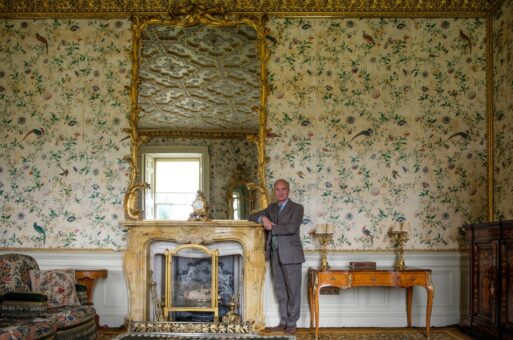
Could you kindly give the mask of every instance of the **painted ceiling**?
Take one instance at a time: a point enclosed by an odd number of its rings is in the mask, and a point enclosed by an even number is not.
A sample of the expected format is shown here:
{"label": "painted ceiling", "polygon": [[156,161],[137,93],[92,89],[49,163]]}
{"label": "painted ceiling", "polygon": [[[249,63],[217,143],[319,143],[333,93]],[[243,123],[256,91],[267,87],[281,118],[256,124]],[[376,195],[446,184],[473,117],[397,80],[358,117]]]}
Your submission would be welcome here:
{"label": "painted ceiling", "polygon": [[251,27],[242,25],[224,28],[201,26],[186,27],[160,26],[153,25],[144,30],[142,41],[140,71],[141,82],[138,100],[141,111],[138,124],[141,129],[178,130],[207,130],[258,131],[259,80],[259,63],[256,32]]}

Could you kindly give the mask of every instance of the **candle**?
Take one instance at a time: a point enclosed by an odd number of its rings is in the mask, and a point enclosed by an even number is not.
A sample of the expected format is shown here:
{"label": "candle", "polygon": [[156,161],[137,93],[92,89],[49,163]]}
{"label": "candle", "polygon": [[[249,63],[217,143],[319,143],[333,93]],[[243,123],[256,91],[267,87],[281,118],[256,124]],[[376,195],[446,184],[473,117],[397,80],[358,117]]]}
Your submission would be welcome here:
{"label": "candle", "polygon": [[315,233],[318,234],[324,234],[326,231],[326,224],[322,223],[320,224],[316,224]]}
{"label": "candle", "polygon": [[334,232],[334,228],[333,224],[329,223],[322,223],[320,224],[316,224],[315,233],[316,234],[333,234]]}
{"label": "candle", "polygon": [[402,228],[401,226],[401,222],[394,222],[392,226],[392,230],[390,231],[395,232],[400,232]]}
{"label": "candle", "polygon": [[327,224],[326,225],[326,233],[329,234],[333,234],[334,232],[334,228],[333,224],[329,223]]}

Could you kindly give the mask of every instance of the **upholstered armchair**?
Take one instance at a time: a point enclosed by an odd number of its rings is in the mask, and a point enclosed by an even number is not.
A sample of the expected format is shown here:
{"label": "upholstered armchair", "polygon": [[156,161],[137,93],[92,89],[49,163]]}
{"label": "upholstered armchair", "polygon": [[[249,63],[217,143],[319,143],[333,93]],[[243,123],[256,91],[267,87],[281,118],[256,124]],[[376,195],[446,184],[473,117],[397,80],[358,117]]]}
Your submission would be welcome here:
{"label": "upholstered armchair", "polygon": [[20,254],[2,254],[0,258],[0,339],[94,339],[96,335],[95,309],[90,305],[83,304],[87,299],[85,287],[76,283],[74,270],[66,270],[41,271],[35,259],[29,256]]}

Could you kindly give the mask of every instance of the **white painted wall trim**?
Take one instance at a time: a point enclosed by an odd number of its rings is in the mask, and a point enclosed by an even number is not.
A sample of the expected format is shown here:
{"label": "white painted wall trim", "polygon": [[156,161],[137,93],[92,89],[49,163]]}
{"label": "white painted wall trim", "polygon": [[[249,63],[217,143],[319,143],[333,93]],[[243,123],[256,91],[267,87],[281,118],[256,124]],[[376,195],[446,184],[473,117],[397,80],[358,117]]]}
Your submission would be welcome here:
{"label": "white painted wall trim", "polygon": [[[372,288],[362,287],[344,290],[337,296],[321,296],[320,327],[401,327],[406,325],[405,289],[376,287]],[[34,256],[42,269],[73,268],[77,269],[104,268],[109,271],[108,278],[97,283],[93,299],[95,307],[100,317],[100,324],[117,327],[123,324],[128,313],[128,293],[123,270],[123,252],[82,251],[0,251],[0,253],[16,252]],[[406,266],[432,269],[435,291],[431,322],[431,326],[444,326],[458,324],[460,319],[461,307],[466,305],[466,291],[461,287],[466,287],[467,263],[467,256],[458,252],[405,252]],[[376,261],[379,266],[393,266],[395,259],[394,253],[330,253],[328,257],[329,262],[334,268],[347,266],[350,261]],[[306,292],[306,274],[309,267],[319,267],[320,257],[315,253],[306,253],[306,262],[303,266],[303,277],[301,317],[298,324],[299,327],[309,327],[310,316]],[[278,309],[274,296],[269,272],[267,270],[264,291],[264,311],[266,326],[273,326],[279,323]],[[413,326],[425,327],[426,294],[424,288],[416,287],[414,290],[412,316]]]}
{"label": "white painted wall trim", "polygon": [[[360,287],[340,291],[339,295],[320,296],[320,327],[399,327],[406,326],[406,290],[399,288],[375,287]],[[444,326],[458,324],[460,320],[462,300],[466,295],[462,293],[462,269],[466,276],[466,255],[458,252],[406,252],[405,257],[406,265],[410,267],[427,268],[432,269],[432,278],[435,289],[433,306],[431,318],[431,326]],[[332,253],[328,255],[328,261],[333,268],[342,267],[347,267],[350,261],[375,261],[379,267],[392,267],[395,261],[395,255],[391,253],[377,253]],[[307,272],[309,267],[318,267],[320,263],[320,255],[313,253],[306,253],[306,261],[303,265],[302,298],[301,316],[297,327],[310,327],[310,315],[307,297]],[[266,326],[276,326],[279,322],[278,308],[275,299],[268,267],[266,275],[264,294],[264,310]],[[425,323],[427,295],[424,288],[415,286],[413,295],[412,318],[413,326],[424,327]]]}

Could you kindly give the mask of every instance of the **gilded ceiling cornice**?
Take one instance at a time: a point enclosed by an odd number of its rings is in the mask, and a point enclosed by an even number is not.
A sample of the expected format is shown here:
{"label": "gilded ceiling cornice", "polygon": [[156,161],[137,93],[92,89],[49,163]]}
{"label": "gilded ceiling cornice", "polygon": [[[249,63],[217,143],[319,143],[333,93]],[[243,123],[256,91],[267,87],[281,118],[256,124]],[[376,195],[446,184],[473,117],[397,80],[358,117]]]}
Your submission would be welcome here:
{"label": "gilded ceiling cornice", "polygon": [[161,130],[139,129],[139,135],[150,139],[157,138],[191,138],[214,139],[231,139],[252,140],[256,138],[257,134],[258,133],[246,131],[213,130],[197,130],[193,131],[181,130]]}
{"label": "gilded ceiling cornice", "polygon": [[207,0],[79,0],[33,0],[29,1],[9,0],[0,0],[0,16],[5,18],[24,17],[113,17],[121,18],[133,15],[167,13],[178,7],[186,7],[196,4],[200,4],[204,6],[226,8],[231,12],[246,13],[264,13],[280,15],[321,15],[370,16],[405,16],[409,17],[424,16],[483,16],[494,11],[502,0]]}

